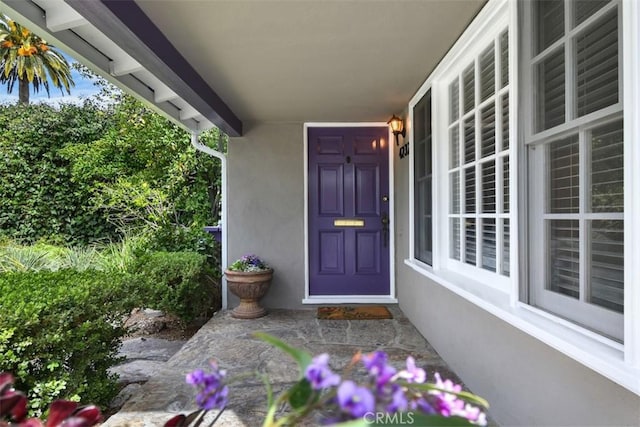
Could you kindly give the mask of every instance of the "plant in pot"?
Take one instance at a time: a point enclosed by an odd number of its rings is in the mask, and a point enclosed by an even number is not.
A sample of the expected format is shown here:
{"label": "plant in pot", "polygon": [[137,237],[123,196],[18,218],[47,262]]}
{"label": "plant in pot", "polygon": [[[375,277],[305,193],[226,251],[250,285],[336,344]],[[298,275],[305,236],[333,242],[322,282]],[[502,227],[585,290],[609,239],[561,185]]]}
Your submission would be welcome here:
{"label": "plant in pot", "polygon": [[265,309],[259,305],[259,300],[266,294],[270,287],[273,271],[267,264],[255,255],[245,255],[231,264],[225,271],[229,290],[240,299],[240,305],[232,310],[232,316],[236,318],[247,319],[252,319],[261,317],[267,314]]}

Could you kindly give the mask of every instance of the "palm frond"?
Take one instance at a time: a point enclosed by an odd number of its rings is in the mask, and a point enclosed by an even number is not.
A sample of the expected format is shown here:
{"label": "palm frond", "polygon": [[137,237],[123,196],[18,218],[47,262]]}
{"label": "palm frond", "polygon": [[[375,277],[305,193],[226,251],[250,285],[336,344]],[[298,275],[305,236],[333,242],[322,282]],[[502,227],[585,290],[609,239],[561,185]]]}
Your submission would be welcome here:
{"label": "palm frond", "polygon": [[[50,82],[54,87],[60,88],[62,95],[66,91],[67,95],[71,93],[71,87],[75,86],[72,76],[70,66],[63,54],[54,47],[49,45],[40,37],[18,23],[11,20],[0,12],[0,83],[6,84],[9,92],[13,91],[16,81],[28,81],[36,93],[43,87],[49,95]],[[10,41],[4,45],[2,41]]]}

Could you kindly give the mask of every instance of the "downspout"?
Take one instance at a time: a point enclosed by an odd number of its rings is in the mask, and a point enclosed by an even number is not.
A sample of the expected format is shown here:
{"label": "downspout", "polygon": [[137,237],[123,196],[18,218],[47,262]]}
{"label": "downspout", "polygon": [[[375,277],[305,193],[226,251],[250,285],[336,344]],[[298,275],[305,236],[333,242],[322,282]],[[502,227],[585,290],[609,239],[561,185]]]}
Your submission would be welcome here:
{"label": "downspout", "polygon": [[[222,242],[221,255],[221,269],[223,273],[227,266],[227,230],[228,232],[227,221],[227,159],[225,154],[219,151],[213,149],[199,142],[199,136],[197,132],[192,132],[191,137],[191,145],[197,150],[213,157],[220,159],[221,163],[222,200],[221,213],[221,238]],[[222,309],[227,309],[228,304],[227,299],[227,281],[223,274],[221,279],[222,291]]]}

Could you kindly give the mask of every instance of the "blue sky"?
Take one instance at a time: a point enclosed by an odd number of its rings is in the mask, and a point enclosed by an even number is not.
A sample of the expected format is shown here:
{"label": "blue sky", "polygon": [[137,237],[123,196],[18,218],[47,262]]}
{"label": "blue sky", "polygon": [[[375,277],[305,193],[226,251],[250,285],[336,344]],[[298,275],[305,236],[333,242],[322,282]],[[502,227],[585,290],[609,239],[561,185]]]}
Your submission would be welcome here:
{"label": "blue sky", "polygon": [[[45,89],[41,88],[39,92],[35,94],[31,88],[30,103],[45,103],[54,106],[58,106],[62,103],[70,103],[81,104],[83,100],[88,98],[95,94],[99,91],[97,87],[93,85],[93,80],[83,78],[76,70],[71,70],[72,76],[75,86],[71,88],[71,94],[67,95],[66,91],[62,92],[50,83],[50,97],[48,97]],[[16,83],[11,94],[7,94],[7,85],[0,86],[0,103],[15,103],[18,99],[18,86]],[[65,54],[66,59],[69,63],[76,62],[73,58]]]}

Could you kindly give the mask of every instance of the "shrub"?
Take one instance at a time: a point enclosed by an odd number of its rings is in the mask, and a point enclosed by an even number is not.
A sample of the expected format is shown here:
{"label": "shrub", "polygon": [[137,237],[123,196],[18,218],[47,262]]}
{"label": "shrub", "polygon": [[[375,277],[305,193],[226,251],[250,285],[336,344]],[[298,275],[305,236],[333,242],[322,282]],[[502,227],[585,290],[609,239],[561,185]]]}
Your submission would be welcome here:
{"label": "shrub", "polygon": [[87,103],[83,106],[67,105],[57,109],[41,104],[0,106],[0,175],[2,182],[0,186],[0,234],[30,242],[53,236],[67,243],[85,243],[102,237],[114,235],[113,227],[105,221],[101,213],[95,211],[90,202],[91,191],[82,181],[72,181],[71,161],[62,154],[63,147],[68,144],[84,144],[99,138],[108,126],[109,117],[95,105]]}
{"label": "shrub", "polygon": [[125,315],[138,303],[136,291],[129,287],[131,283],[124,274],[112,272],[60,270],[56,272],[13,272],[0,275],[0,371],[10,371],[16,373],[19,388],[30,389],[29,396],[37,416],[39,408],[44,408],[57,397],[106,404],[112,399],[117,391],[114,379],[106,370],[118,362],[117,352],[124,330],[121,326]]}
{"label": "shrub", "polygon": [[185,322],[190,322],[199,317],[208,315],[220,307],[220,288],[214,279],[214,272],[208,263],[205,256],[194,252],[155,252],[142,256],[136,260],[132,269],[135,283],[147,297],[146,306],[162,310],[180,317]]}

